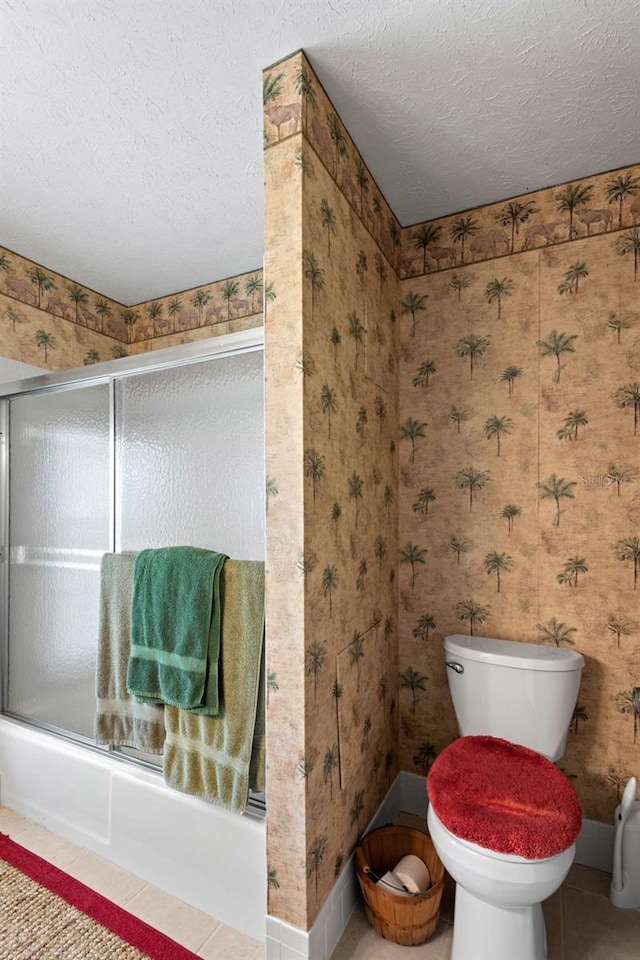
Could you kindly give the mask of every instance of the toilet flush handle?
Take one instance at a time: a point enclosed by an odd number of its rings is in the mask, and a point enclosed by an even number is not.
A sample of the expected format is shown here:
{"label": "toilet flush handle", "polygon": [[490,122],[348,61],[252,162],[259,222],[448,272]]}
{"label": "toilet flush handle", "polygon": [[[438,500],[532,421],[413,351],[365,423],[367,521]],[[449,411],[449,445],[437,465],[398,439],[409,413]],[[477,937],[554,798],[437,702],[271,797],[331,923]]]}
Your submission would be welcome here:
{"label": "toilet flush handle", "polygon": [[459,663],[452,661],[446,661],[446,666],[451,669],[455,671],[456,673],[460,674],[464,673],[464,667]]}

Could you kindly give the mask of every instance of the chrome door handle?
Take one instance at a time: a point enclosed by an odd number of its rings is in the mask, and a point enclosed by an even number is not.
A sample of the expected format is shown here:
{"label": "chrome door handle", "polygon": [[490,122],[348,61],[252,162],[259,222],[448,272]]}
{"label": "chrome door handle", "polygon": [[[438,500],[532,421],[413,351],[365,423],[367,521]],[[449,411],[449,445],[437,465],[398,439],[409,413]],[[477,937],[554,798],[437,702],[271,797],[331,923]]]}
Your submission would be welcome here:
{"label": "chrome door handle", "polygon": [[446,661],[446,666],[454,671],[459,674],[464,674],[464,667],[459,663],[451,661]]}

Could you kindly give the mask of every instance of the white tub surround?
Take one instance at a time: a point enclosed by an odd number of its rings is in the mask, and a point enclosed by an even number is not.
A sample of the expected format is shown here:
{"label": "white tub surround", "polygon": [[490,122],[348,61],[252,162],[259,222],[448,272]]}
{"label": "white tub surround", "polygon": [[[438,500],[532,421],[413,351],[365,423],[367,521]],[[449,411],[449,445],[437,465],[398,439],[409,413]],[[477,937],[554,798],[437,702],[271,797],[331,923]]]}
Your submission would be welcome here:
{"label": "white tub surround", "polygon": [[0,802],[76,844],[99,855],[257,940],[264,940],[267,884],[265,819],[249,814],[240,816],[215,805],[167,788],[160,773],[132,763],[115,761],[112,754],[91,750],[0,716]]}

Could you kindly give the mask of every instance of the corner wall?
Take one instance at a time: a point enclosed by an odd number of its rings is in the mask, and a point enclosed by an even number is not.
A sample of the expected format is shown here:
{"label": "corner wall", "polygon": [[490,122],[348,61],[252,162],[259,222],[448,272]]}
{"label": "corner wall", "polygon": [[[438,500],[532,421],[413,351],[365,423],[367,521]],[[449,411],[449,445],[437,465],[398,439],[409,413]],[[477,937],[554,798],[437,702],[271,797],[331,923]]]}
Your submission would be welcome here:
{"label": "corner wall", "polygon": [[277,297],[269,309],[265,330],[268,516],[267,520],[268,754],[268,832],[269,914],[306,931],[311,925],[362,832],[397,773],[396,429],[397,417],[397,260],[400,231],[397,223],[303,53],[265,70],[265,170],[266,240],[265,283]]}
{"label": "corner wall", "polygon": [[573,646],[585,656],[586,666],[562,767],[577,788],[587,817],[609,822],[626,778],[640,771],[640,717],[634,713],[633,690],[640,686],[640,625],[637,578],[640,493],[640,432],[633,420],[640,404],[640,283],[638,279],[640,200],[640,169],[637,165],[403,230],[400,407],[401,440],[400,527],[400,669],[407,682],[401,686],[401,768],[426,772],[434,755],[457,735],[442,655],[443,636],[459,632]]}

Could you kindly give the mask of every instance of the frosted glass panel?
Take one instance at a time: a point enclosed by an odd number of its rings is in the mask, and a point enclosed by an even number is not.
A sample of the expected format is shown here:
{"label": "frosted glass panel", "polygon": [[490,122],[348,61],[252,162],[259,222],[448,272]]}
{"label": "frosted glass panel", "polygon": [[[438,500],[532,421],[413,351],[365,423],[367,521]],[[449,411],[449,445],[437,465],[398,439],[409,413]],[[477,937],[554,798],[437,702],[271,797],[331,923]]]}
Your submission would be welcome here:
{"label": "frosted glass panel", "polygon": [[221,551],[236,559],[264,559],[264,462],[263,357],[262,350],[180,366],[119,380],[116,385],[116,496],[118,523],[118,550],[139,550],[150,547],[192,545]]}
{"label": "frosted glass panel", "polygon": [[14,398],[10,404],[10,479],[9,662],[8,708],[11,712],[85,736],[92,736],[95,701],[95,662],[97,635],[100,556],[109,549],[109,404],[107,383],[72,390]]}

